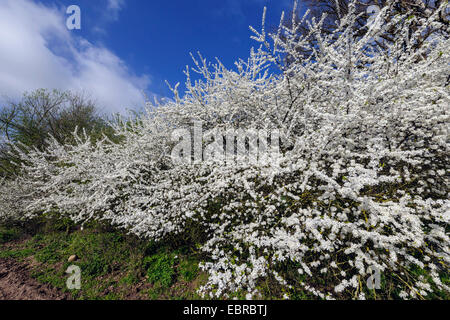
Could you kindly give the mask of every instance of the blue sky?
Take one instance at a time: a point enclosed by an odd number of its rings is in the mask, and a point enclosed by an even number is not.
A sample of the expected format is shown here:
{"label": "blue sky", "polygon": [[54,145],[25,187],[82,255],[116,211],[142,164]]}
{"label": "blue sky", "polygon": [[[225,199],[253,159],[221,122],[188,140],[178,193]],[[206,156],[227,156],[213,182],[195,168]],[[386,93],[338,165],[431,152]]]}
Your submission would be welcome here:
{"label": "blue sky", "polygon": [[[247,58],[250,48],[259,44],[250,39],[249,24],[259,30],[264,5],[268,7],[267,26],[277,25],[282,11],[291,8],[292,0],[89,0],[0,0],[0,96],[17,97],[21,92],[41,87],[82,90],[93,96],[101,106],[104,112],[122,111],[126,108],[139,108],[143,101],[140,91],[145,90],[148,95],[172,96],[164,80],[172,84],[180,82],[183,90],[185,78],[183,72],[187,65],[193,65],[189,53],[200,51],[205,58],[212,61],[216,56],[229,68],[237,58]],[[81,10],[81,30],[68,30],[64,24],[68,16],[65,11],[69,5],[78,5]]]}

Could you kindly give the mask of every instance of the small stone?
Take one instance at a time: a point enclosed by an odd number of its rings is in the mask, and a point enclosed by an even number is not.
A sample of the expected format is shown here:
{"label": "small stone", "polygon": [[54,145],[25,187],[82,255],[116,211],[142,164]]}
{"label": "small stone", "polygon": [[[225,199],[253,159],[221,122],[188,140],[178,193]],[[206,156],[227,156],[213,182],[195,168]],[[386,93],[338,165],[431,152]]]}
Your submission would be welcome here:
{"label": "small stone", "polygon": [[72,255],[68,258],[68,262],[73,262],[77,260],[78,259],[77,255]]}

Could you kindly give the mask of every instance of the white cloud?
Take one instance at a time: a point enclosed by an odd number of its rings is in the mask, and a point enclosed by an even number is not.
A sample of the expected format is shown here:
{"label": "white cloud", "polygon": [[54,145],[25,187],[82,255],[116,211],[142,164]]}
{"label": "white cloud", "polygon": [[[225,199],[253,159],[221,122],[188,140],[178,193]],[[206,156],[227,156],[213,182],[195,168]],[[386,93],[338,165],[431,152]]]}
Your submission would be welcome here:
{"label": "white cloud", "polygon": [[121,10],[122,8],[125,4],[125,0],[108,0],[108,9],[117,10]]}
{"label": "white cloud", "polygon": [[99,10],[98,13],[97,20],[92,30],[94,32],[98,35],[102,36],[106,34],[106,28],[111,22],[116,22],[119,18],[120,11],[126,6],[125,0],[106,0],[102,2],[102,10]]}
{"label": "white cloud", "polygon": [[[63,10],[34,3],[30,0],[1,0],[0,5],[0,95],[5,95],[9,97],[17,97],[24,92],[40,88],[54,88],[80,90],[84,90],[96,99],[105,112],[121,112],[128,108],[138,107],[143,104],[142,90],[147,88],[150,83],[150,77],[146,75],[137,76],[130,71],[122,60],[107,48],[97,46],[80,37],[75,36],[74,32],[67,30],[65,23],[66,16]],[[113,8],[120,8],[123,0],[108,0]]]}
{"label": "white cloud", "polygon": [[118,18],[119,13],[125,6],[125,0],[107,0],[107,13],[108,17],[112,20],[117,20]]}

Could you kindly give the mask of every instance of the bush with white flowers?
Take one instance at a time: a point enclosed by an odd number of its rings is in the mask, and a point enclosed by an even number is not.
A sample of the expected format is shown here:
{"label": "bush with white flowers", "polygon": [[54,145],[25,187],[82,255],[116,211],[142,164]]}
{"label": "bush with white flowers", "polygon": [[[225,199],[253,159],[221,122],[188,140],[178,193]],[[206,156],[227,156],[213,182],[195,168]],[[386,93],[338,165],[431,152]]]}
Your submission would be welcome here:
{"label": "bush with white flowers", "polygon": [[[390,12],[388,6],[382,9],[365,36],[357,38],[352,27],[357,17],[350,11],[333,34],[320,34],[320,21],[309,20],[310,34],[298,38],[296,22],[271,34],[253,30],[261,46],[252,52],[248,61],[238,60],[235,70],[228,70],[219,62],[210,65],[201,57],[193,62],[204,79],[191,82],[190,69],[186,70],[186,94],[181,98],[175,85],[174,100],[148,107],[146,115],[115,123],[116,134],[122,137],[121,143],[113,143],[106,138],[94,143],[83,133],[75,132],[75,145],[62,145],[50,138],[46,151],[19,151],[24,162],[21,175],[0,183],[0,219],[28,219],[54,211],[81,224],[91,220],[105,221],[136,235],[157,241],[184,240],[198,245],[205,258],[200,267],[210,276],[199,292],[212,298],[233,297],[236,292],[245,292],[247,298],[257,298],[274,283],[272,295],[290,299],[300,288],[310,296],[325,298],[364,298],[371,292],[365,284],[376,268],[381,274],[381,286],[394,285],[389,290],[399,298],[421,298],[438,291],[450,291],[442,277],[447,277],[450,260],[448,177],[449,149],[448,131],[450,94],[448,77],[450,73],[450,40],[438,34],[418,49],[413,45],[426,28],[443,28],[432,15],[412,36],[405,33],[409,15],[395,17],[387,24],[383,18]],[[172,138],[174,130],[192,127],[194,121],[202,121],[205,131],[220,128],[280,130],[282,134],[277,161],[252,163],[244,161],[203,161],[175,163],[170,154],[178,142]],[[373,40],[379,33],[397,28],[396,40],[381,50]],[[286,55],[298,58],[296,63],[281,67],[279,74],[269,72]],[[301,61],[298,48],[307,48],[313,53]]]}

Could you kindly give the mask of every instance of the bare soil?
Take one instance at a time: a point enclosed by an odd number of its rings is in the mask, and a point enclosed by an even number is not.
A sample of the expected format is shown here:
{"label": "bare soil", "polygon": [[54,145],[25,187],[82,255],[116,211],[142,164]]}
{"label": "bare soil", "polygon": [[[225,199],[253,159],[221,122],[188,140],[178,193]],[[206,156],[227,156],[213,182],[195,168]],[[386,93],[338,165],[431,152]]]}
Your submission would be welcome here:
{"label": "bare soil", "polygon": [[42,284],[31,277],[29,268],[26,264],[10,259],[0,259],[0,300],[65,300],[70,299],[68,294],[61,292],[47,284]]}

